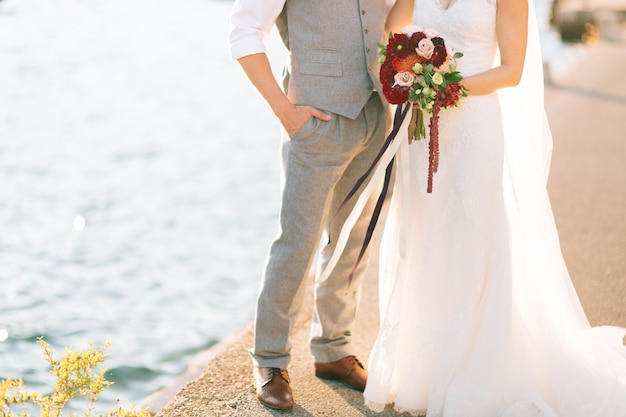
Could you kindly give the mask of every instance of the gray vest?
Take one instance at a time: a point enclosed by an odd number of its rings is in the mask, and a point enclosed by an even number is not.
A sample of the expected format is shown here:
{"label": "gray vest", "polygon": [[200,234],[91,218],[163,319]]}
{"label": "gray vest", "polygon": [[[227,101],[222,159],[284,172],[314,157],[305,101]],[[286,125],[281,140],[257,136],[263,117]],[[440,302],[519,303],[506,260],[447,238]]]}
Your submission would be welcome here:
{"label": "gray vest", "polygon": [[284,43],[290,52],[289,59],[285,69],[284,88],[289,98],[297,105],[308,105],[354,119],[365,105],[373,90],[380,91],[377,43],[384,41],[385,0],[286,0],[284,8],[276,23]]}

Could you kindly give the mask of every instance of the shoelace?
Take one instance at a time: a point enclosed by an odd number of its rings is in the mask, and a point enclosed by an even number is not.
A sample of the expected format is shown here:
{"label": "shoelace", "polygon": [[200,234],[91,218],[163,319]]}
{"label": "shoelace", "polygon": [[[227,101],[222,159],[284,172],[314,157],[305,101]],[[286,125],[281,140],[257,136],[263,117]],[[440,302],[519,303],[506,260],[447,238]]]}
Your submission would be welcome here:
{"label": "shoelace", "polygon": [[272,380],[273,378],[278,376],[282,378],[286,381],[289,382],[288,377],[287,378],[284,374],[283,376],[283,370],[279,368],[270,368],[270,374],[268,379],[266,383]]}
{"label": "shoelace", "polygon": [[360,361],[355,357],[357,356],[349,356],[352,360],[362,368],[364,369],[364,367]]}

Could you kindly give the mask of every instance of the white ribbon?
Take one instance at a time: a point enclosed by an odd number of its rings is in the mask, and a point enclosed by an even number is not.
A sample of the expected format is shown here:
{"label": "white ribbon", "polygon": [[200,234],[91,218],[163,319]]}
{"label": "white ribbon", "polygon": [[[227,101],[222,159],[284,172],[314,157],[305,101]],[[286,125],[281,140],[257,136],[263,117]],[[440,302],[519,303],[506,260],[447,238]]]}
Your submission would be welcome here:
{"label": "white ribbon", "polygon": [[[337,263],[345,247],[351,231],[362,212],[366,204],[371,196],[378,187],[385,174],[385,170],[395,155],[401,144],[401,140],[394,139],[383,154],[362,193],[360,194],[356,203],[341,229],[334,252],[323,271],[316,277],[316,282],[323,282],[329,277]],[[411,112],[410,110],[405,113],[404,118],[400,121],[401,125],[399,132],[403,129],[407,131],[410,120],[408,116]],[[399,136],[406,138],[406,135]]]}

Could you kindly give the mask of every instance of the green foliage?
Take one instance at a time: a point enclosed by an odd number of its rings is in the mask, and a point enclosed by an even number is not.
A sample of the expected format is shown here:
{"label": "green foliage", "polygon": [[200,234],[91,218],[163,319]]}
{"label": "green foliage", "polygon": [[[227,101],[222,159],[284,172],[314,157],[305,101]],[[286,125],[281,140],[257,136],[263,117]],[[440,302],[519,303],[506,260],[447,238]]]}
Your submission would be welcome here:
{"label": "green foliage", "polygon": [[[75,352],[69,347],[58,361],[54,358],[54,352],[41,337],[37,342],[43,347],[43,355],[52,368],[50,372],[56,379],[49,396],[36,392],[26,392],[21,379],[0,380],[0,417],[30,417],[26,410],[19,414],[13,414],[11,406],[29,405],[39,406],[40,412],[39,417],[59,417],[63,415],[63,409],[73,398],[84,397],[87,403],[87,409],[83,415],[85,417],[151,417],[150,413],[144,409],[135,410],[133,404],[129,409],[124,409],[119,406],[104,413],[96,412],[94,404],[98,400],[98,396],[113,383],[105,378],[106,369],[101,367],[110,344],[105,344],[97,350],[90,344],[88,349]],[[69,414],[69,417],[78,417],[78,414]]]}
{"label": "green foliage", "polygon": [[463,76],[457,71],[453,71],[455,72],[451,72],[444,74],[444,79],[445,77],[446,82],[453,83],[459,83],[463,78]]}

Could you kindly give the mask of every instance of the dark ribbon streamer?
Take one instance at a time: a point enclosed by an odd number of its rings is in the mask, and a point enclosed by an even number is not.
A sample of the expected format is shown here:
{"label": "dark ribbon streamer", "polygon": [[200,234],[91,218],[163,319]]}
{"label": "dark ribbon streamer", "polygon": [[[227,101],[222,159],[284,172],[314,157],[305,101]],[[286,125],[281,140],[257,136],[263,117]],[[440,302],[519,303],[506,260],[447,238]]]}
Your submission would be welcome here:
{"label": "dark ribbon streamer", "polygon": [[[328,229],[330,232],[330,225],[342,209],[357,192],[375,168],[384,153],[396,137],[405,118],[412,104],[407,103],[403,109],[400,104],[396,108],[392,130],[386,139],[381,149],[366,172],[358,179],[354,186],[347,195],[334,214],[330,219],[328,223]],[[331,237],[329,232],[329,239],[328,244],[331,244]]]}
{"label": "dark ribbon streamer", "polygon": [[[376,167],[384,154],[396,137],[399,132],[403,122],[411,107],[411,103],[407,103],[404,107],[398,105],[395,112],[392,130],[386,139],[381,149],[366,172],[359,178],[331,218],[328,223],[328,230],[330,230],[330,224],[337,216],[339,212],[358,191]],[[348,287],[351,284],[353,277],[371,241],[376,226],[390,185],[395,157],[394,156],[386,168],[383,186],[375,207],[357,260],[348,278]],[[331,237],[329,232],[329,245],[331,242]]]}
{"label": "dark ribbon streamer", "polygon": [[357,269],[368,247],[372,237],[379,218],[381,213],[383,204],[387,194],[391,180],[392,173],[395,156],[386,167],[385,176],[383,187],[379,196],[369,224],[363,244],[355,265],[349,275],[348,282],[348,287],[352,283],[353,275]]}

